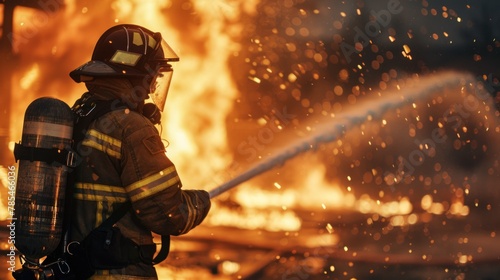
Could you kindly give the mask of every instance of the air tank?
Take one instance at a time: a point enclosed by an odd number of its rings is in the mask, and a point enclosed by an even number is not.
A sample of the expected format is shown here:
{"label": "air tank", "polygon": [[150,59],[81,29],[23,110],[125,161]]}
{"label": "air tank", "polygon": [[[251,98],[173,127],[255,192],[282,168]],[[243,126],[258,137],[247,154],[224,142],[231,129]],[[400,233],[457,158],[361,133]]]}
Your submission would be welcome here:
{"label": "air tank", "polygon": [[63,219],[67,179],[69,168],[64,164],[59,162],[42,161],[35,156],[41,151],[30,147],[41,148],[45,151],[51,150],[60,153],[71,148],[73,129],[73,113],[67,104],[55,98],[43,97],[33,101],[26,110],[24,118],[22,138],[19,146],[32,155],[27,157],[25,152],[19,161],[18,175],[15,198],[15,246],[26,258],[36,260],[53,252],[58,246],[62,236]]}

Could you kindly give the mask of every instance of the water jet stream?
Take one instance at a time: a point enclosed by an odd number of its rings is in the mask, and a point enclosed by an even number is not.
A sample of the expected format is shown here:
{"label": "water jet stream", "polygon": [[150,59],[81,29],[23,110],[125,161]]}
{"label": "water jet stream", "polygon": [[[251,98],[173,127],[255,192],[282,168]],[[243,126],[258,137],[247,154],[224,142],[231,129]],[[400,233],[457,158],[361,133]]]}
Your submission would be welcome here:
{"label": "water jet stream", "polygon": [[300,154],[310,150],[322,143],[328,143],[334,141],[343,136],[344,133],[354,127],[363,123],[370,117],[373,119],[378,119],[391,110],[403,107],[421,99],[448,88],[461,88],[462,86],[475,83],[475,81],[472,76],[466,74],[453,72],[446,72],[420,78],[411,86],[406,86],[397,91],[384,93],[381,98],[358,104],[353,108],[339,114],[331,121],[320,124],[315,127],[315,132],[302,139],[298,139],[294,142],[282,148],[274,155],[264,160],[263,162],[257,163],[244,172],[221,185],[209,191],[210,197],[213,198],[233,188],[246,181],[271,169]]}

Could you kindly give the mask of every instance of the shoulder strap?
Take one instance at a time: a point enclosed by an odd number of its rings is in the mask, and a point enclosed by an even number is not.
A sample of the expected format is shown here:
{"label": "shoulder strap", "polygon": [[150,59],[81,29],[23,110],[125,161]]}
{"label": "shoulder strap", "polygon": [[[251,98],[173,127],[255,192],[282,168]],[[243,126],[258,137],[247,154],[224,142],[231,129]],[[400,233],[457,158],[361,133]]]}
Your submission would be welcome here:
{"label": "shoulder strap", "polygon": [[110,216],[103,222],[98,226],[101,227],[111,227],[117,222],[128,212],[131,207],[132,206],[130,201],[127,201],[121,205],[116,209],[112,212],[111,216]]}
{"label": "shoulder strap", "polygon": [[84,139],[86,132],[88,128],[92,122],[105,114],[119,109],[123,109],[127,108],[126,104],[117,99],[115,100],[94,100],[91,94],[87,94],[82,97],[72,108],[75,114],[75,124],[73,136],[74,143],[76,144]]}

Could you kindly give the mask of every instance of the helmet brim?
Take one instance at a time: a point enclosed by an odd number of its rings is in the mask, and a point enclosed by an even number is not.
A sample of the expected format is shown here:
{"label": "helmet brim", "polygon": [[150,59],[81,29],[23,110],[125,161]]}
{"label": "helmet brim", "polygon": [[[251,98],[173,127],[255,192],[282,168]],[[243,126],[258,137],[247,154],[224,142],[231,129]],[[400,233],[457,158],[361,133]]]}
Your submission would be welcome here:
{"label": "helmet brim", "polygon": [[136,70],[132,68],[125,70],[116,68],[104,62],[95,60],[92,60],[84,64],[71,71],[69,75],[75,82],[80,83],[86,80],[81,77],[143,77],[144,73]]}

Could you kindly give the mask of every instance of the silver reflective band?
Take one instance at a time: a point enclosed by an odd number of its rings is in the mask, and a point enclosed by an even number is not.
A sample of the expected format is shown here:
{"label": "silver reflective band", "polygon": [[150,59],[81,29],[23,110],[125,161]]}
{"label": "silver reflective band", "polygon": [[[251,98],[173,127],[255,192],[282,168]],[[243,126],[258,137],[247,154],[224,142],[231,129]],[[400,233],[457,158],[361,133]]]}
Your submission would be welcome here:
{"label": "silver reflective band", "polygon": [[49,123],[43,122],[27,121],[24,123],[23,132],[25,134],[37,135],[57,137],[67,139],[72,139],[73,128],[70,126],[58,124]]}
{"label": "silver reflective band", "polygon": [[71,167],[76,167],[77,165],[77,156],[79,155],[75,153],[77,152],[72,151],[68,151],[68,154],[66,160],[66,166]]}

